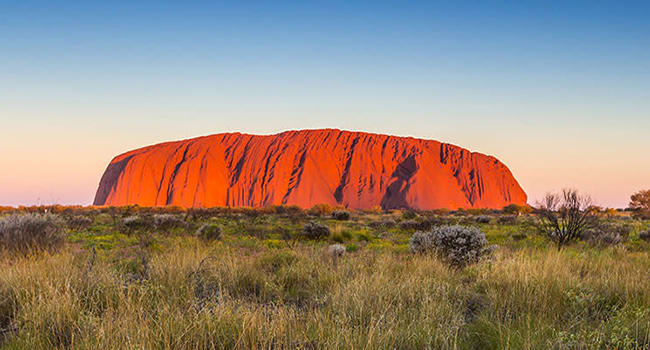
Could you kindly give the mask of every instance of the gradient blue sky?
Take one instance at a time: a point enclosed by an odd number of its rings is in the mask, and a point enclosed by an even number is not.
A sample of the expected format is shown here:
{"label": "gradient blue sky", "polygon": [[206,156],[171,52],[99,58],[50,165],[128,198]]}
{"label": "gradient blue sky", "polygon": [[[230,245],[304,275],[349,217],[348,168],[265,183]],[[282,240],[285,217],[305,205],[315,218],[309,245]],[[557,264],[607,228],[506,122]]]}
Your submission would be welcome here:
{"label": "gradient blue sky", "polygon": [[330,127],[436,139],[494,155],[506,163],[534,202],[548,191],[572,186],[592,195],[599,205],[625,207],[631,193],[650,185],[650,2],[355,2],[231,2],[227,3],[146,1],[130,2],[32,1],[0,1],[0,205],[39,204],[90,204],[105,165],[119,152],[154,143],[227,131],[269,134],[289,129]]}

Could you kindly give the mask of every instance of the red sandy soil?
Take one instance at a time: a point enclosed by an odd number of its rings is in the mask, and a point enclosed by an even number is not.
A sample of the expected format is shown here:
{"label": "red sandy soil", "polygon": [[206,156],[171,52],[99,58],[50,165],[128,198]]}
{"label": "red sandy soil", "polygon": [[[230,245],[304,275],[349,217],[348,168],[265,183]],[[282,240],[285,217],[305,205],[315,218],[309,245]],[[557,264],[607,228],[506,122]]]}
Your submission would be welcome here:
{"label": "red sandy soil", "polygon": [[226,133],[155,145],[127,152],[114,158],[103,175],[94,201],[94,205],[128,205],[155,206],[176,205],[186,207],[293,205],[308,207],[322,203],[358,209],[366,209],[380,206],[385,209],[400,208],[432,209],[443,208],[500,208],[513,203],[522,205],[526,203],[527,196],[506,166],[495,158],[437,141],[331,129],[317,130],[289,131],[274,135],[253,135],[237,133]]}

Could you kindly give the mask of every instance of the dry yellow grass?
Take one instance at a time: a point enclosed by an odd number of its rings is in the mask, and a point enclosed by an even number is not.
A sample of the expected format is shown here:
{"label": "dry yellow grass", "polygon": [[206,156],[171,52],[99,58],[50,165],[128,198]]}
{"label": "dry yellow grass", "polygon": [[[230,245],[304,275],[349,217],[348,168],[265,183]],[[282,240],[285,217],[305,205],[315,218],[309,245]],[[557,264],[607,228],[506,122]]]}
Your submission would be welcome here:
{"label": "dry yellow grass", "polygon": [[191,348],[244,349],[427,349],[454,349],[471,348],[494,349],[599,348],[644,349],[650,345],[650,260],[647,252],[634,253],[616,249],[594,251],[573,249],[557,252],[554,248],[511,251],[502,248],[492,259],[460,271],[451,269],[431,257],[366,251],[345,256],[335,269],[322,255],[320,248],[301,246],[294,251],[284,249],[264,250],[237,249],[220,244],[208,246],[188,237],[162,252],[152,254],[144,267],[138,258],[124,264],[100,253],[93,264],[91,254],[67,248],[58,254],[27,257],[4,257],[0,263],[0,319],[2,328],[10,328],[3,341],[4,348],[43,349],[70,347],[84,349],[112,348],[137,349],[148,348],[171,349]]}

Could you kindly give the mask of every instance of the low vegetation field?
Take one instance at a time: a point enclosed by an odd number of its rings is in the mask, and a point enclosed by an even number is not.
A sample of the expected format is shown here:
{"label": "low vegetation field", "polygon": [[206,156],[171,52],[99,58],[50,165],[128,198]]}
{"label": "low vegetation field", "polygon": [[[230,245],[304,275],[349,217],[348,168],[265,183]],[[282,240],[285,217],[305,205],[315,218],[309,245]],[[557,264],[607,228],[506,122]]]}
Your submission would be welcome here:
{"label": "low vegetation field", "polygon": [[[61,348],[92,349],[650,349],[650,221],[632,217],[624,212],[599,213],[600,230],[560,249],[537,232],[535,214],[518,207],[503,211],[343,211],[320,205],[307,211],[292,207],[275,207],[260,209],[90,208],[53,206],[4,210],[0,216],[0,347],[10,349],[44,349]],[[424,232],[449,225],[479,228],[486,236],[487,248],[477,261],[458,267],[437,254],[413,253],[410,244],[414,232]]]}

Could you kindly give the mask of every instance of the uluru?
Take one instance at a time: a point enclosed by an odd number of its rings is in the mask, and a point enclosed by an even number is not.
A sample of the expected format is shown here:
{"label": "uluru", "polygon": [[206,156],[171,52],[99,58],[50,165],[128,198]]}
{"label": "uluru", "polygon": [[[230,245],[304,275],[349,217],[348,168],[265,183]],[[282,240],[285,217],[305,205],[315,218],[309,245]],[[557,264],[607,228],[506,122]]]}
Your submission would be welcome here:
{"label": "uluru", "polygon": [[271,205],[295,205],[306,208],[323,203],[355,209],[379,207],[384,209],[407,208],[426,210],[442,208],[501,208],[510,204],[525,205],[527,196],[508,168],[494,157],[470,151],[457,146],[432,140],[330,129],[314,130],[289,131],[271,135],[256,135],[237,133],[224,133],[149,146],[124,153],[112,159],[102,177],[94,200],[95,205],[120,205],[201,207],[236,206],[260,207]]}

